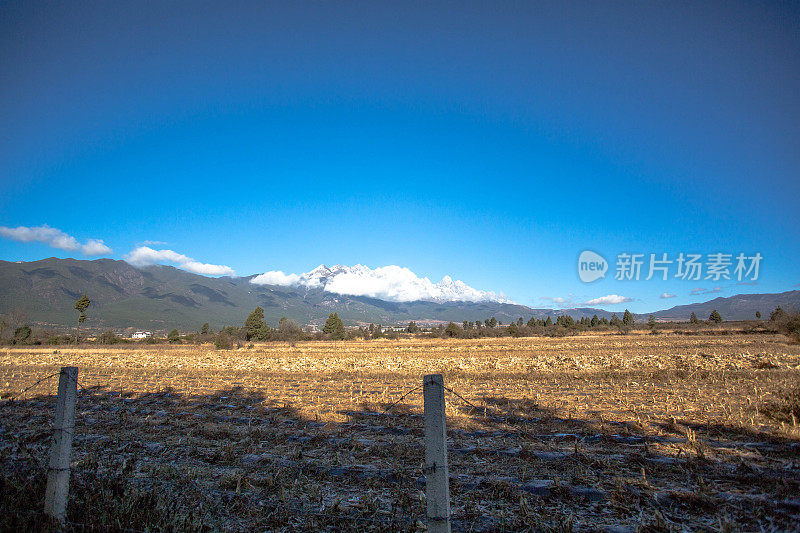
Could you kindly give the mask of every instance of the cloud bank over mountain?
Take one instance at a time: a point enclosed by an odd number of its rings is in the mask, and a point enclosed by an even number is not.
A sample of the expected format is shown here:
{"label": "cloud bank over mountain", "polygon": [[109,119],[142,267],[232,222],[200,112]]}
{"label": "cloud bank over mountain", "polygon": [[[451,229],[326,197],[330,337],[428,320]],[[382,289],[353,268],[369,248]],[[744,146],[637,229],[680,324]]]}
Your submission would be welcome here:
{"label": "cloud bank over mountain", "polygon": [[632,301],[632,298],[619,295],[615,294],[608,295],[592,299],[585,302],[586,305],[597,305],[601,306],[610,305],[615,305]]}
{"label": "cloud bank over mountain", "polygon": [[38,242],[54,248],[69,251],[77,251],[86,256],[94,256],[108,254],[112,252],[111,248],[104,244],[102,239],[88,239],[83,245],[74,237],[56,228],[43,224],[42,226],[32,227],[20,226],[13,228],[0,225],[0,237],[22,242]]}
{"label": "cloud bank over mountain", "polygon": [[364,296],[397,302],[428,301],[448,302],[455,301],[475,302],[488,301],[503,303],[514,303],[502,294],[475,289],[458,280],[454,280],[449,276],[445,276],[439,283],[433,283],[427,278],[418,276],[408,268],[392,265],[371,269],[363,265],[348,266],[336,265],[329,267],[321,265],[311,271],[303,274],[285,273],[281,271],[269,271],[254,277],[250,282],[257,285],[268,285],[291,286],[323,289],[328,292],[354,296]]}
{"label": "cloud bank over mountain", "polygon": [[145,246],[139,246],[125,256],[125,260],[133,266],[140,267],[158,264],[170,264],[192,273],[213,276],[231,276],[235,275],[234,270],[226,265],[220,265],[197,262],[192,258],[169,249],[158,250]]}

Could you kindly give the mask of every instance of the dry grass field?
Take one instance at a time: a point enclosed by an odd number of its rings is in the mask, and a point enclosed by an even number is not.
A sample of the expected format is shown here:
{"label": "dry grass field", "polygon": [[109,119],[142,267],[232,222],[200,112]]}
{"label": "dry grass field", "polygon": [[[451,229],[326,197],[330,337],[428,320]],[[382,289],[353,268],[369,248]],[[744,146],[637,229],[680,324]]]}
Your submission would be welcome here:
{"label": "dry grass field", "polygon": [[325,342],[257,345],[248,349],[217,351],[210,345],[0,349],[0,462],[2,466],[0,529],[41,528],[45,462],[50,441],[56,377],[24,390],[65,365],[78,366],[80,383],[68,520],[75,530],[276,530],[424,530],[424,494],[421,390],[405,393],[421,385],[423,374],[442,373],[454,393],[446,393],[453,525],[457,531],[582,530],[638,531],[683,530],[799,530],[800,522],[800,346],[788,344],[785,337],[768,335],[690,336],[668,334],[555,338]]}

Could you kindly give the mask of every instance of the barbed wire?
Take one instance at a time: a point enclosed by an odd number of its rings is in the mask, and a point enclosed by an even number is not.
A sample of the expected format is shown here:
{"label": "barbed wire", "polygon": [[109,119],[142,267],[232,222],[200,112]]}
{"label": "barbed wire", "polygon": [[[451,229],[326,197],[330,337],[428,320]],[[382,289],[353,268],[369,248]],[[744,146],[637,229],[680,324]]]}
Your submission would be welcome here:
{"label": "barbed wire", "polygon": [[85,386],[84,382],[79,379],[78,380],[77,385],[80,392],[84,393],[91,394],[91,389],[98,389],[102,386],[100,385],[93,385]]}
{"label": "barbed wire", "polygon": [[[449,392],[476,411],[481,411],[481,409],[465,398],[460,394],[451,388],[444,385],[442,385],[443,389]],[[389,411],[390,409],[398,404],[404,399],[411,394],[423,388],[423,386],[421,385],[411,389],[407,391],[397,400],[393,402],[385,408],[385,411]]]}
{"label": "barbed wire", "polygon": [[462,396],[449,387],[442,385],[444,389],[450,392],[465,403],[474,409],[480,411],[480,408],[479,408],[467,400]]}
{"label": "barbed wire", "polygon": [[[310,516],[325,520],[335,520],[369,523],[384,527],[390,524],[406,524],[415,522],[414,517],[398,515],[394,512],[384,512],[362,510],[355,508],[347,509],[345,514],[334,512],[335,507],[331,507],[315,510],[313,506],[291,504],[284,501],[272,501],[267,504],[277,512],[289,512],[304,516]],[[86,386],[85,382],[75,375],[75,383],[79,393],[89,395],[104,386],[99,384]],[[103,526],[67,521],[63,524],[73,528],[90,531],[100,531],[104,530]],[[422,384],[405,391],[400,397],[384,409],[388,412],[410,395],[424,388]],[[45,382],[61,374],[63,370],[43,377],[16,395],[19,397]],[[130,433],[137,428],[125,428],[129,430],[116,435],[114,439],[118,442],[132,442],[137,439]],[[474,410],[480,411],[480,409],[453,389],[442,384],[443,389],[448,391]],[[395,466],[391,470],[401,475],[417,474],[421,472],[421,468],[415,467],[399,468]],[[114,530],[130,533],[147,533],[141,530],[117,525]],[[75,427],[52,428],[72,436]],[[69,466],[62,469],[48,466],[48,470],[70,470]],[[354,513],[372,513],[371,517]]]}
{"label": "barbed wire", "polygon": [[414,392],[417,391],[422,388],[422,386],[418,386],[409,390],[405,393],[397,400],[384,409],[388,411],[409,395]]}
{"label": "barbed wire", "polygon": [[56,376],[60,375],[61,371],[51,374],[40,379],[30,386],[24,389],[14,397],[17,399],[26,393],[39,385],[44,382]]}

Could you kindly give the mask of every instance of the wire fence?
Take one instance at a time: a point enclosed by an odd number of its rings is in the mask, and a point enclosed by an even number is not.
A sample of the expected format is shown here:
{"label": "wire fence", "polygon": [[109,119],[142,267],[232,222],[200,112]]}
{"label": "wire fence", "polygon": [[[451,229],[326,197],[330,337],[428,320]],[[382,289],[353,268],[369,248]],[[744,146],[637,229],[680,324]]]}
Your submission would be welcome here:
{"label": "wire fence", "polygon": [[[403,516],[390,512],[385,509],[368,512],[354,508],[349,512],[343,513],[330,506],[311,505],[305,502],[299,504],[279,499],[259,503],[267,506],[275,512],[315,518],[327,522],[341,521],[370,524],[383,529],[412,529],[420,521],[411,516]],[[82,380],[76,377],[75,384],[79,398],[86,399],[109,388],[100,384],[88,385]],[[29,393],[46,384],[63,372],[55,372],[45,376],[11,397],[11,401],[21,401]],[[118,444],[122,444],[122,450],[139,442],[141,436],[135,435],[137,427],[131,427],[129,431],[114,434],[114,439]],[[392,469],[394,474],[402,475],[407,479],[424,479],[424,468],[420,466],[399,467],[395,465]],[[424,386],[420,385],[406,390],[395,400],[382,409],[389,414],[394,408],[411,395],[422,390]],[[95,531],[104,529],[95,525],[64,520],[64,524],[76,530]],[[442,385],[444,389],[466,405],[477,411],[481,411],[478,407],[451,388]],[[74,437],[74,426],[54,427],[53,432],[60,431]],[[121,526],[117,524],[114,530],[135,533],[144,533],[143,530]],[[71,468],[54,468],[46,462],[42,465],[49,471],[67,470]],[[168,485],[176,485],[180,481],[158,480]],[[302,472],[308,465],[295,465]],[[279,464],[281,457],[275,457],[275,464]],[[313,453],[305,456],[313,458]],[[120,399],[125,399],[120,392]]]}
{"label": "wire fence", "polygon": [[60,372],[57,372],[46,376],[38,380],[34,383],[28,387],[24,389],[15,396],[12,396],[12,399],[19,399],[23,397],[26,393],[36,388],[43,383],[55,377],[60,375]]}
{"label": "wire fence", "polygon": [[[419,401],[413,395],[424,388],[405,379],[391,383],[390,391],[358,393],[354,400],[361,403],[342,423],[321,423],[306,412],[266,401],[263,395],[224,400],[228,389],[214,393],[147,392],[127,377],[119,380],[112,374],[113,387],[102,377],[102,384],[85,374],[76,380],[79,417],[76,431],[64,425],[64,434],[76,435],[77,460],[72,463],[76,489],[101,493],[87,488],[133,463],[137,465],[122,486],[158,494],[167,504],[184,505],[187,499],[168,500],[185,489],[193,490],[202,482],[211,487],[210,516],[227,520],[232,512],[267,520],[285,520],[286,529],[301,528],[293,520],[315,524],[305,528],[400,530],[419,528],[425,520],[423,495],[426,471],[418,461],[421,444]],[[448,442],[457,474],[451,476],[457,506],[450,515],[454,530],[501,530],[497,523],[485,522],[469,505],[489,501],[481,510],[491,519],[521,512],[521,500],[531,494],[520,487],[530,481],[556,480],[552,496],[530,498],[535,508],[584,509],[583,517],[592,516],[594,502],[635,496],[650,513],[658,510],[667,522],[683,523],[663,502],[678,501],[667,494],[684,481],[672,479],[683,466],[706,469],[705,479],[723,479],[739,492],[709,492],[708,501],[726,512],[741,504],[767,506],[766,516],[782,518],[781,496],[727,475],[733,467],[764,473],[764,479],[778,479],[787,472],[790,480],[796,480],[795,443],[756,440],[746,433],[709,435],[709,424],[663,425],[655,419],[650,432],[629,420],[595,419],[577,420],[526,398],[482,397],[475,390],[451,381],[452,387],[442,384],[451,414],[461,417],[449,425]],[[8,403],[0,401],[0,453],[6,479],[20,469],[38,474],[48,469],[42,451],[49,436],[45,410],[50,408],[41,391],[52,392],[52,366],[26,377]],[[225,438],[212,435],[223,424],[249,433],[252,420],[252,441],[238,448],[233,446],[227,459],[212,459],[192,449],[200,439],[217,451],[226,448]],[[75,491],[71,506],[82,510],[71,515],[67,527],[85,531],[106,531],[85,510],[91,500]],[[170,529],[120,516],[113,530],[137,532]],[[607,480],[621,472],[638,480],[633,491],[617,491]],[[220,476],[232,469],[242,472],[241,490],[221,483]],[[395,477],[366,472],[370,477],[360,477],[362,465],[388,469]],[[357,377],[351,383],[338,381],[333,385],[348,388],[360,389]],[[344,496],[339,506],[329,496],[339,489]],[[399,492],[417,499],[404,508]],[[309,488],[324,483],[324,499]],[[255,449],[259,458],[251,463],[243,459]],[[178,468],[177,474],[159,475],[172,465]],[[249,413],[247,402],[266,404]],[[16,465],[18,448],[29,455]],[[258,483],[271,476],[269,491]],[[12,436],[14,429],[26,430],[25,437]],[[404,430],[376,435],[382,428]],[[152,440],[165,447],[148,448]],[[14,416],[25,421],[14,427]],[[457,427],[466,419],[472,427]],[[331,474],[332,466],[341,467],[336,475]],[[739,463],[724,460],[735,455]],[[648,449],[655,442],[661,449]],[[629,521],[624,515],[614,520]]]}

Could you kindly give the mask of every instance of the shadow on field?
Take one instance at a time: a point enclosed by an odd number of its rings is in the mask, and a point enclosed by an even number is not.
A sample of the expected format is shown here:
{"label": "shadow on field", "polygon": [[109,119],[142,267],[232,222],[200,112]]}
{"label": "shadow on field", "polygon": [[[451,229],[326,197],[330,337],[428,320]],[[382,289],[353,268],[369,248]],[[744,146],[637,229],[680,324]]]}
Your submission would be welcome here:
{"label": "shadow on field", "polygon": [[[344,530],[417,531],[424,522],[423,418],[410,404],[369,404],[358,410],[341,411],[347,422],[326,422],[306,417],[289,401],[239,387],[201,395],[179,394],[171,390],[140,394],[97,386],[80,391],[77,411],[67,529],[114,531],[252,531]],[[688,421],[654,421],[642,423],[604,419],[600,413],[590,419],[566,419],[528,399],[488,397],[480,407],[460,406],[448,432],[453,528],[457,531],[534,531],[577,528],[627,530],[737,524],[744,529],[790,529],[800,522],[798,443],[732,427],[696,425]],[[0,501],[0,530],[57,529],[42,515],[46,460],[51,440],[54,397],[37,397],[30,400],[0,402]]]}

